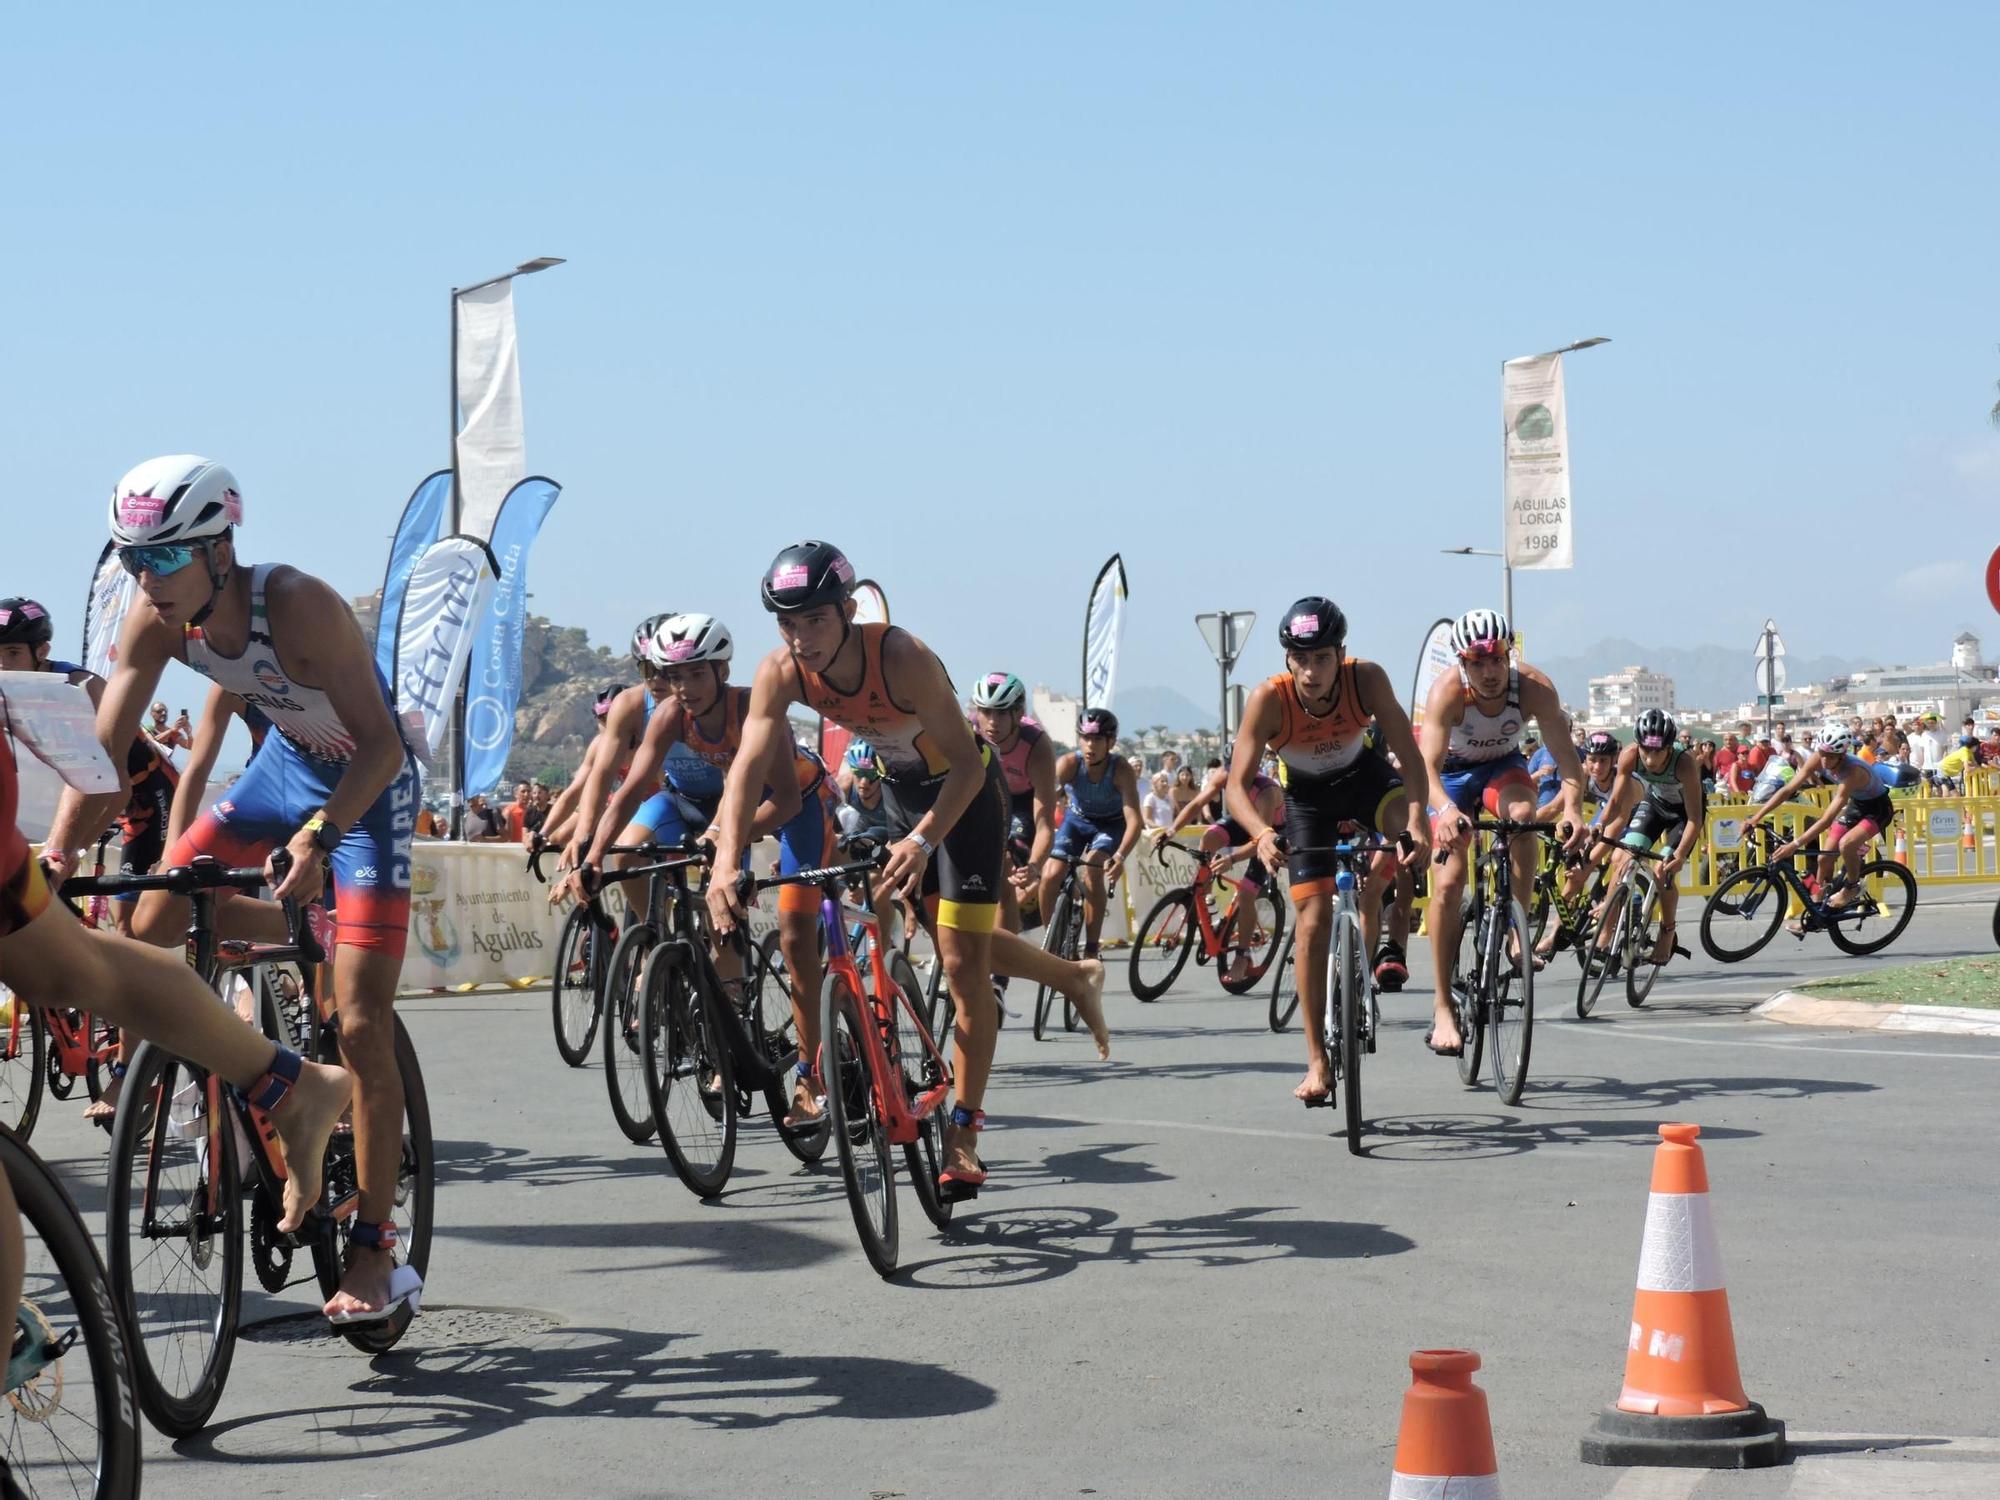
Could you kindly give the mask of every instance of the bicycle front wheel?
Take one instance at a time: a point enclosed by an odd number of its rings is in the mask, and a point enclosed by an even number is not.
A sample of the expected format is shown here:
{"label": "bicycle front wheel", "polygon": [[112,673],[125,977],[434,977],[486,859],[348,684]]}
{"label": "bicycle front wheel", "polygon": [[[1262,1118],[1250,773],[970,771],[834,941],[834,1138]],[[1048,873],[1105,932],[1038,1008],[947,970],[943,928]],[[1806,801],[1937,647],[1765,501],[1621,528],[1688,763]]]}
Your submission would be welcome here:
{"label": "bicycle front wheel", "polygon": [[[1223,951],[1219,966],[1222,987],[1229,993],[1242,996],[1257,986],[1268,971],[1284,940],[1286,923],[1284,907],[1268,881],[1253,890],[1239,881],[1236,898],[1229,907],[1231,927],[1223,933]],[[1240,959],[1247,964],[1242,977],[1232,979],[1229,974]],[[1232,925],[1236,922],[1247,922],[1248,933],[1238,933]],[[1248,917],[1241,916],[1241,903],[1248,902]]]}
{"label": "bicycle front wheel", "polygon": [[[1867,955],[1880,951],[1899,937],[1913,918],[1918,898],[1917,880],[1906,867],[1891,861],[1876,860],[1864,864],[1859,871],[1860,886],[1853,906],[1828,912],[1828,933],[1836,945],[1851,955]],[[1870,893],[1873,886],[1880,894]]]}
{"label": "bicycle front wheel", "polygon": [[1489,909],[1476,902],[1469,891],[1460,904],[1461,929],[1452,987],[1462,1044],[1456,1065],[1463,1085],[1474,1088],[1479,1082],[1485,1042],[1485,1024],[1488,1008],[1483,990],[1485,930],[1489,920]]}
{"label": "bicycle front wheel", "polygon": [[1192,893],[1184,886],[1161,896],[1142,921],[1133,942],[1129,963],[1130,990],[1141,1002],[1153,1002],[1174,984],[1201,940]]}
{"label": "bicycle front wheel", "polygon": [[29,1330],[30,1344],[15,1356],[6,1402],[13,1412],[0,1451],[22,1493],[110,1497],[137,1497],[142,1463],[136,1399],[126,1331],[113,1311],[106,1272],[77,1210],[53,1173],[12,1134],[0,1129],[0,1161],[18,1209],[25,1253],[18,1325]]}
{"label": "bicycle front wheel", "polygon": [[867,1259],[884,1278],[897,1269],[898,1227],[894,1190],[892,1150],[869,1063],[872,1019],[865,1014],[864,1003],[839,973],[828,973],[822,988],[822,1074],[827,1089],[826,1104],[853,1219]]}
{"label": "bicycle front wheel", "polygon": [[1282,1033],[1287,1030],[1297,1010],[1298,996],[1296,973],[1295,933],[1287,935],[1278,960],[1274,966],[1268,1015],[1269,1028],[1275,1033]]}
{"label": "bicycle front wheel", "polygon": [[232,1359],[240,1308],[244,1237],[234,1116],[211,1117],[208,1074],[155,1047],[142,1044],[130,1064],[114,1120],[106,1209],[110,1285],[134,1339],[134,1381],[141,1405],[156,1427],[173,1438],[200,1432],[219,1401]]}
{"label": "bicycle front wheel", "polygon": [[1787,888],[1766,866],[1754,866],[1729,876],[1708,898],[1701,917],[1700,932],[1703,949],[1718,962],[1729,963],[1747,959],[1762,949],[1775,935],[1784,918],[1787,905]]}
{"label": "bicycle front wheel", "polygon": [[635,1144],[648,1140],[655,1130],[643,1048],[642,977],[647,957],[659,943],[659,933],[651,923],[635,922],[622,933],[612,951],[605,980],[602,1031],[602,1054],[612,1114],[622,1133]]}
{"label": "bicycle front wheel", "polygon": [[1350,1153],[1359,1156],[1364,1122],[1361,1082],[1363,1051],[1363,1011],[1369,1004],[1368,979],[1360,929],[1353,921],[1342,918],[1337,967],[1342,1100]]}
{"label": "bicycle front wheel", "polygon": [[552,1016],[556,1047],[562,1060],[573,1069],[584,1066],[601,1017],[602,983],[611,938],[608,928],[587,905],[577,905],[565,920],[556,951],[551,989]]}
{"label": "bicycle front wheel", "polygon": [[[1073,960],[1076,955],[1081,914],[1073,891],[1066,886],[1057,893],[1045,928],[1044,950],[1060,959]],[[1059,993],[1053,985],[1042,984],[1037,986],[1032,1023],[1032,1035],[1036,1041],[1043,1040],[1049,1027],[1052,1010]]]}
{"label": "bicycle front wheel", "polygon": [[647,959],[641,984],[643,1053],[650,1106],[661,1143],[677,1176],[698,1198],[713,1198],[726,1184],[732,1168],[736,1139],[736,1096],[731,1057],[724,1034],[678,943],[659,945]]}
{"label": "bicycle front wheel", "polygon": [[46,1084],[45,1078],[47,1039],[45,1020],[41,1008],[0,986],[0,1043],[4,1043],[4,1055],[0,1055],[0,1125],[12,1130],[24,1142],[32,1135]]}
{"label": "bicycle front wheel", "polygon": [[1606,956],[1600,960],[1595,957],[1598,927],[1588,927],[1589,937],[1583,952],[1583,969],[1580,977],[1576,1006],[1578,1019],[1588,1019],[1609,975],[1625,951],[1630,914],[1628,889],[1621,885],[1607,898],[1615,915],[1612,920],[1610,940],[1604,951]]}
{"label": "bicycle front wheel", "polygon": [[1664,924],[1659,902],[1657,882],[1643,874],[1635,876],[1628,912],[1629,918],[1623,951],[1627,1005],[1637,1008],[1644,1003],[1663,965],[1652,961]]}
{"label": "bicycle front wheel", "polygon": [[[1528,1071],[1533,1025],[1533,993],[1532,930],[1525,910],[1517,898],[1505,906],[1489,1006],[1494,1086],[1503,1103],[1511,1106],[1519,1104]],[[1517,944],[1522,959],[1517,964],[1512,955]],[[1496,909],[1495,918],[1503,915],[1502,909]]]}

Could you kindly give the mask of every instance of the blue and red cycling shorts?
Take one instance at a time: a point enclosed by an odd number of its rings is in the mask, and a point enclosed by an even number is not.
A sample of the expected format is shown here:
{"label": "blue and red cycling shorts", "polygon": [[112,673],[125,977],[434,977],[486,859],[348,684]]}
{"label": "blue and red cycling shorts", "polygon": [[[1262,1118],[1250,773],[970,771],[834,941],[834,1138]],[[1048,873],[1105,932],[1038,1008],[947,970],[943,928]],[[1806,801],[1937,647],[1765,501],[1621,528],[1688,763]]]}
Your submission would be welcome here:
{"label": "blue and red cycling shorts", "polygon": [[[323,807],[347,767],[310,756],[280,733],[268,734],[241,777],[190,827],[163,860],[169,869],[203,854],[238,867],[260,863],[272,849],[289,841],[306,821]],[[411,848],[421,780],[415,761],[406,755],[402,770],[355,824],[329,858],[335,886],[336,944],[401,957],[408,937]]]}

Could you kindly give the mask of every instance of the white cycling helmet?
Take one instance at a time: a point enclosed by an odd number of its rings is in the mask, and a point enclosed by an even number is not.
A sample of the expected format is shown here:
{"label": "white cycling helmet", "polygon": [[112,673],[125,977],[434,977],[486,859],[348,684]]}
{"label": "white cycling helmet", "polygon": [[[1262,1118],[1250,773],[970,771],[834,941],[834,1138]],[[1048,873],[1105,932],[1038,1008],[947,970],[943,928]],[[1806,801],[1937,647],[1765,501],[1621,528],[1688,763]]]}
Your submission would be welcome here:
{"label": "white cycling helmet", "polygon": [[152,459],[133,468],[119,480],[111,499],[109,517],[111,540],[121,546],[180,544],[221,536],[243,520],[243,505],[234,476],[227,468],[196,455],[173,455]]}
{"label": "white cycling helmet", "polygon": [[654,635],[652,657],[655,666],[662,669],[672,666],[700,662],[726,663],[733,658],[733,639],[727,627],[709,615],[697,613],[670,615],[658,627]]}
{"label": "white cycling helmet", "polygon": [[975,708],[996,712],[1019,708],[1026,702],[1026,687],[1017,675],[1006,672],[992,672],[983,677],[974,687],[972,701]]}
{"label": "white cycling helmet", "polygon": [[1850,753],[1854,747],[1855,737],[1850,727],[1844,723],[1833,722],[1824,726],[1820,733],[1817,748],[1822,752],[1844,755]]}
{"label": "white cycling helmet", "polygon": [[1513,635],[1507,618],[1496,610],[1480,608],[1466,612],[1454,624],[1451,635],[1452,648],[1457,655],[1504,655],[1512,646]]}

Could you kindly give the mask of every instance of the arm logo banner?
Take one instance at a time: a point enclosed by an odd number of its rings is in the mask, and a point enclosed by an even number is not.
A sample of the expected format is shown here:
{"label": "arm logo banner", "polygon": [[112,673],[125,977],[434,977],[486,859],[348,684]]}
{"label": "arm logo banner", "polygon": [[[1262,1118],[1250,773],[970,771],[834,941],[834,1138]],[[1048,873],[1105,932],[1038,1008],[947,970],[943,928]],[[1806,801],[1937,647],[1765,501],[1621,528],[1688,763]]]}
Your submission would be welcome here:
{"label": "arm logo banner", "polygon": [[1120,554],[1114,553],[1101,569],[1094,584],[1087,609],[1083,646],[1083,703],[1086,708],[1114,708],[1117,658],[1128,597],[1127,579]]}
{"label": "arm logo banner", "polygon": [[420,739],[412,746],[428,763],[437,756],[452,719],[452,704],[470,656],[476,627],[490,604],[498,570],[485,543],[473,537],[453,534],[428,547],[411,570],[396,630],[395,672],[392,681],[399,710],[406,724],[414,727]]}
{"label": "arm logo banner", "polygon": [[547,515],[561,492],[559,484],[537,475],[521,482],[509,492],[496,521],[491,548],[499,576],[490,603],[479,618],[467,695],[463,793],[468,796],[493,790],[502,780],[514,737],[516,707],[522,685],[521,672],[529,551]]}
{"label": "arm logo banner", "polygon": [[522,398],[511,278],[456,296],[456,388],[460,410],[456,449],[460,506],[458,531],[471,536],[490,536],[506,496],[526,475]]}
{"label": "arm logo banner", "polygon": [[393,682],[398,621],[411,572],[424,549],[439,538],[450,493],[451,473],[447,469],[430,475],[410,494],[393,540],[383,588],[375,642],[377,664],[384,676]]}
{"label": "arm logo banner", "polygon": [[1507,564],[1514,569],[1565,569],[1573,567],[1573,513],[1570,486],[1562,355],[1554,354],[1510,361],[1503,365],[1504,475],[1503,550]]}

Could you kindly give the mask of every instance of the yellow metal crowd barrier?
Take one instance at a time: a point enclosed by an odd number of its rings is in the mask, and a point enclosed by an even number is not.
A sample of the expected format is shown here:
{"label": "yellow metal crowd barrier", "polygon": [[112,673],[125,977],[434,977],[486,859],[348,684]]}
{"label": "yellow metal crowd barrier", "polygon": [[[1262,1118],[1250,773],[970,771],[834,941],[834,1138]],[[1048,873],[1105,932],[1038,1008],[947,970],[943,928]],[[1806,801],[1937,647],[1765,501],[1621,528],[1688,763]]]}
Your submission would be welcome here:
{"label": "yellow metal crowd barrier", "polygon": [[[1893,795],[1897,816],[1875,848],[1880,857],[1899,859],[1922,885],[2000,881],[2000,796],[1944,797],[1912,793]],[[1677,883],[1683,891],[1706,895],[1738,868],[1764,858],[1763,846],[1750,850],[1743,829],[1755,806],[1747,802],[1716,801],[1707,807],[1702,837]],[[1804,794],[1780,807],[1766,821],[1783,840],[1793,838],[1823,814],[1830,798],[1823,791]]]}

